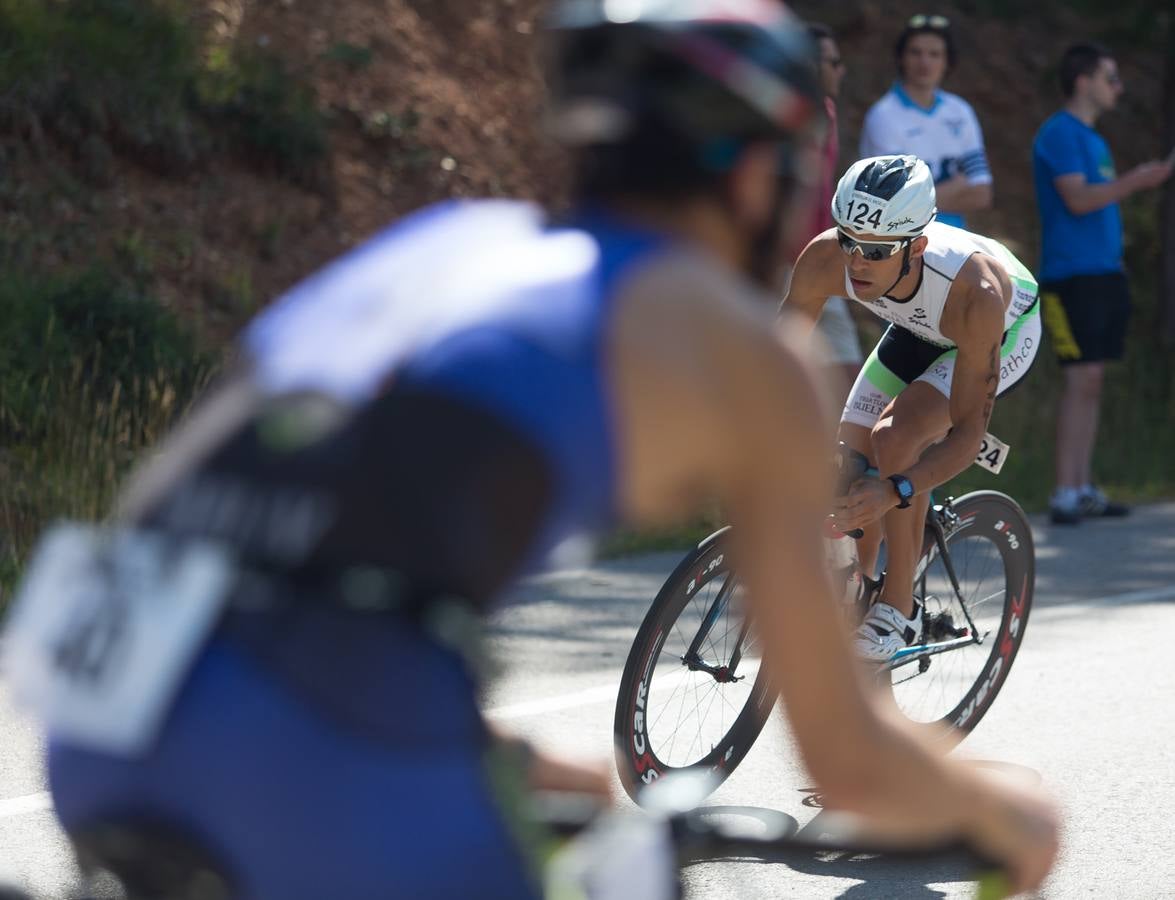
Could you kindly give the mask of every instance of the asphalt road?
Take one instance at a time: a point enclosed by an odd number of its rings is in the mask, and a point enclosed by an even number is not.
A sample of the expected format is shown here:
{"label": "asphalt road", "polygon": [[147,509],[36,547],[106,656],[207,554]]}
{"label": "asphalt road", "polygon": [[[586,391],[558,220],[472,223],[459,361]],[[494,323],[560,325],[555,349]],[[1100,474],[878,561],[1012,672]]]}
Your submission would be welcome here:
{"label": "asphalt road", "polygon": [[[1034,519],[1038,564],[1035,604],[1023,648],[993,709],[956,753],[1011,771],[1015,777],[1040,778],[1063,804],[1065,829],[1063,854],[1042,895],[1051,898],[1175,898],[1175,652],[1175,503],[1139,509],[1131,518],[1060,529]],[[493,622],[492,646],[503,668],[485,703],[497,720],[545,745],[580,754],[609,757],[616,684],[632,637],[649,601],[680,554],[661,554],[628,559],[532,580]],[[719,900],[752,897],[930,898],[970,896],[972,885],[958,862],[919,866],[880,859],[841,858],[782,863],[736,860],[700,864],[685,872],[690,896]],[[75,875],[44,791],[36,732],[12,710],[0,680],[0,870],[46,899],[67,896]],[[781,717],[775,718],[741,766],[709,802],[781,811],[807,825],[820,811],[804,803],[809,780],[798,765]]]}

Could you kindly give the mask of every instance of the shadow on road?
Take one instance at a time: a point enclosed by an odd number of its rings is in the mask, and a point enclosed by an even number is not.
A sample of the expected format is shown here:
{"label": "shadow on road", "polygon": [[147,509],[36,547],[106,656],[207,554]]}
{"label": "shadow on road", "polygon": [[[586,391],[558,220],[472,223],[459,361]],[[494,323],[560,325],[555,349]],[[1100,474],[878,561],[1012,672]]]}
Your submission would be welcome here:
{"label": "shadow on road", "polygon": [[[782,866],[795,872],[824,877],[856,880],[862,882],[849,888],[839,896],[857,900],[900,897],[904,900],[929,900],[946,896],[929,885],[975,881],[977,877],[976,862],[961,850],[914,854],[864,853],[840,850],[814,850],[781,844],[775,847],[734,847],[731,851],[710,853],[690,864],[711,864],[717,862]],[[780,811],[748,806],[724,806],[706,809],[719,817],[745,819],[747,832],[754,835],[754,822],[761,822],[768,828],[777,827],[781,819],[797,820]],[[797,840],[819,841],[825,837],[824,813],[820,813],[803,828],[793,831]],[[781,873],[772,883],[787,885],[787,874]]]}
{"label": "shadow on road", "polygon": [[1036,603],[1047,605],[1116,603],[1121,595],[1175,586],[1175,507],[1171,503],[1138,508],[1126,519],[1085,521],[1076,526],[1053,526],[1040,517],[1032,517],[1037,561]]}

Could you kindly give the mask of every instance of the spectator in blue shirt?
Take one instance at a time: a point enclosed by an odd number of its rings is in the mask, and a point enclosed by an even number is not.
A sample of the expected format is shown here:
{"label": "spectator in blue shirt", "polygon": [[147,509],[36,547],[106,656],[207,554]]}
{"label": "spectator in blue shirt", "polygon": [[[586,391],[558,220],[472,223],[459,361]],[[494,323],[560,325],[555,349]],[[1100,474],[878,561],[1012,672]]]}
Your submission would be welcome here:
{"label": "spectator in blue shirt", "polygon": [[1130,307],[1129,289],[1122,261],[1122,225],[1117,202],[1133,193],[1158,186],[1172,174],[1172,160],[1146,162],[1117,177],[1107,144],[1094,128],[1097,118],[1114,107],[1123,89],[1115,61],[1106,49],[1094,44],[1076,44],[1065,51],[1059,70],[1066,103],[1039,130],[1033,144],[1034,177],[1042,230],[1040,280],[1043,318],[1065,377],[1056,426],[1056,488],[1050,503],[1052,521],[1057,524],[1076,524],[1085,516],[1125,516],[1129,507],[1109,501],[1091,482],[1091,460],[1096,438],[1105,361],[1121,359]]}

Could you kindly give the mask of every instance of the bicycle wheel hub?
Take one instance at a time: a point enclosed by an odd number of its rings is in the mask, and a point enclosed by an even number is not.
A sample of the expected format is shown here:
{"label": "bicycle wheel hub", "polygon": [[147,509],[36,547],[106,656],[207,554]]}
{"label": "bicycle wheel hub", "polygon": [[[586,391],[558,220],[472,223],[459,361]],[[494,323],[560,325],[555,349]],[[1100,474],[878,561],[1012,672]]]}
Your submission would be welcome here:
{"label": "bicycle wheel hub", "polygon": [[688,655],[681,658],[682,663],[691,671],[702,671],[710,674],[717,683],[732,683],[743,680],[743,676],[735,676],[728,665],[713,666],[705,662],[699,657],[695,655]]}

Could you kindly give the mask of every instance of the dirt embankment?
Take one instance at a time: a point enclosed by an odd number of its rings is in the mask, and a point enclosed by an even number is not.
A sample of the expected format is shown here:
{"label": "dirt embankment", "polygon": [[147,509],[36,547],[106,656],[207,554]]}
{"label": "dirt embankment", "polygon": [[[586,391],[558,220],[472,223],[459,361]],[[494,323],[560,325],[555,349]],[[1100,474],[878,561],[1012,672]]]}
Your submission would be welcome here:
{"label": "dirt embankment", "polygon": [[[216,158],[196,171],[164,177],[117,157],[104,187],[86,186],[83,193],[54,191],[55,178],[78,167],[76,149],[45,141],[33,150],[11,147],[5,155],[10,177],[49,198],[35,211],[8,208],[7,215],[32,218],[51,235],[87,235],[87,240],[45,240],[36,260],[43,268],[84,264],[95,255],[140,268],[158,295],[219,339],[262,303],[328,258],[420,203],[452,195],[507,194],[550,199],[557,194],[562,158],[542,137],[536,123],[543,98],[537,56],[538,0],[200,0],[219,40],[248,41],[281,54],[294,74],[311,82],[329,122],[329,154],[311,185],[296,185],[231,158]],[[1036,237],[1029,150],[1033,132],[1060,101],[1051,70],[1065,43],[1091,35],[1081,22],[1064,13],[1013,22],[968,15],[949,2],[935,8],[951,17],[959,33],[961,60],[947,86],[974,103],[983,125],[996,182],[996,209],[973,218],[973,225],[1006,239],[1034,262]],[[842,0],[835,5],[807,0],[793,4],[799,13],[822,17],[838,31],[849,70],[841,110],[843,164],[852,158],[863,112],[892,82],[892,42],[902,23],[921,3]],[[1158,153],[1160,61],[1157,53],[1124,52],[1120,61],[1128,90],[1121,109],[1103,123],[1121,169]]]}

